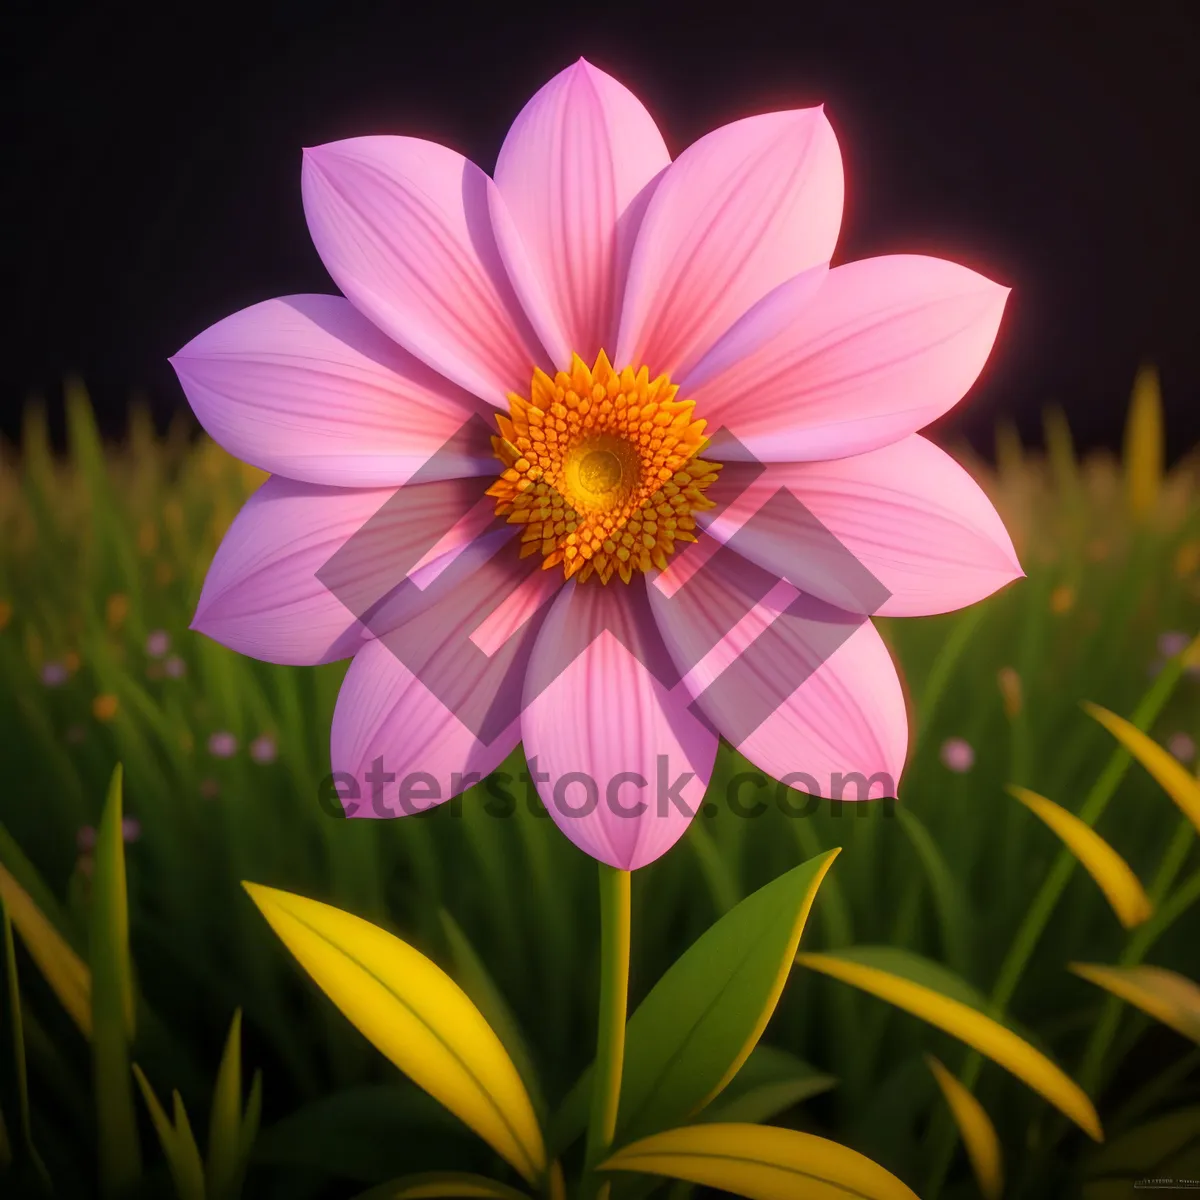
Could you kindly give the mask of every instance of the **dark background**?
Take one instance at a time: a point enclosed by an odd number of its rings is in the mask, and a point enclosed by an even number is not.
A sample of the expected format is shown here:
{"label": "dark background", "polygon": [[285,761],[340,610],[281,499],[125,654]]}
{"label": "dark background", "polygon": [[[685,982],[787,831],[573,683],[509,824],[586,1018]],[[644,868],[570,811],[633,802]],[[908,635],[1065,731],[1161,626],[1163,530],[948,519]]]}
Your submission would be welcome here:
{"label": "dark background", "polygon": [[468,9],[457,3],[330,3],[65,6],[8,1],[0,35],[0,90],[4,127],[0,276],[12,302],[0,360],[0,432],[16,431],[24,399],[37,392],[56,410],[65,371],[85,378],[108,433],[120,434],[130,393],[141,390],[162,422],[185,404],[165,358],[209,323],[253,301],[298,291],[334,291],[305,233],[299,185],[301,147],[360,133],[395,132],[430,137],[457,148],[490,171],[507,127],[531,92],[581,53],[632,87],[656,117],[673,155],[714,126],[757,111],[825,102],[846,158],[847,205],[837,261],[898,251],[933,252],[971,265],[1014,288],[993,359],[968,401],[936,430],[989,451],[994,421],[1006,413],[1032,441],[1048,401],[1064,404],[1080,445],[1118,445],[1132,377],[1142,359],[1160,366],[1172,456],[1200,441],[1200,228],[1200,6],[1195,0],[941,6],[794,0],[758,10],[740,0],[716,8],[659,4],[639,14],[607,5]]}

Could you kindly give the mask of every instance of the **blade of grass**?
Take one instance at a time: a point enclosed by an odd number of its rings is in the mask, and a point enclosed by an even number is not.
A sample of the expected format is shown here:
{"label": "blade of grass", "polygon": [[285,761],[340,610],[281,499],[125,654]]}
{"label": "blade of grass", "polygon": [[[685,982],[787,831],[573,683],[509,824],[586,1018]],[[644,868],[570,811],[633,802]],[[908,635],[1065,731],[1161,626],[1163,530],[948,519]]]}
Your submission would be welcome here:
{"label": "blade of grass", "polygon": [[129,955],[127,894],[122,826],[122,772],[119,764],[113,773],[95,844],[90,951],[92,982],[92,1044],[101,1194],[114,1198],[130,1192],[141,1177],[141,1159],[133,1097],[129,1044],[133,1029],[133,1000]]}
{"label": "blade of grass", "polygon": [[19,1124],[25,1151],[42,1186],[48,1193],[53,1191],[50,1176],[34,1144],[32,1130],[31,1108],[28,1087],[28,1077],[19,982],[12,923],[5,902],[0,898],[0,914],[3,920],[3,934],[8,996],[17,1086]]}

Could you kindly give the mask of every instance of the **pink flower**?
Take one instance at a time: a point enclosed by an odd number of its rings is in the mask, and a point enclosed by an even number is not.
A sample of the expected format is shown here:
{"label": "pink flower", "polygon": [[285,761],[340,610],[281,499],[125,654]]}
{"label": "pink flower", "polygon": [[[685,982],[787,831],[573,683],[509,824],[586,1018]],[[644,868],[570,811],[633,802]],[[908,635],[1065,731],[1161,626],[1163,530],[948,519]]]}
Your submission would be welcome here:
{"label": "pink flower", "polygon": [[135,817],[127,816],[122,819],[122,837],[125,842],[130,843],[139,839],[141,835],[141,828],[140,821]]}
{"label": "pink flower", "polygon": [[940,751],[940,757],[943,764],[948,770],[957,773],[965,773],[971,770],[974,764],[975,758],[973,747],[964,739],[956,737],[945,740]]}
{"label": "pink flower", "polygon": [[152,658],[161,658],[169,652],[170,640],[168,633],[162,630],[155,630],[148,635],[145,648],[148,656]]}
{"label": "pink flower", "polygon": [[1167,748],[1174,757],[1185,764],[1191,763],[1196,755],[1196,745],[1194,739],[1188,734],[1184,732],[1176,732],[1167,739]]}
{"label": "pink flower", "polygon": [[183,659],[176,655],[171,655],[165,661],[163,665],[165,673],[168,677],[175,678],[182,678],[186,672],[186,664]]}
{"label": "pink flower", "polygon": [[265,734],[254,739],[249,746],[249,752],[253,761],[260,764],[268,764],[274,761],[277,754],[277,747],[274,738]]}
{"label": "pink flower", "polygon": [[[905,706],[895,667],[868,616],[942,613],[977,601],[1023,573],[998,514],[966,472],[916,431],[957,404],[985,365],[1008,290],[955,263],[911,254],[830,266],[843,209],[839,145],[822,108],[769,113],[715,129],[672,161],[651,115],[621,83],[581,59],[548,82],[521,111],[503,144],[493,178],[449,148],[400,135],[360,137],[305,150],[301,187],[311,236],[342,296],[293,296],[253,305],[203,332],[171,359],[200,423],[226,450],[272,474],[236,518],[210,567],[192,627],[236,650],[274,663],[317,664],[352,657],[332,722],[332,765],[358,782],[348,814],[394,816],[446,800],[498,766],[522,740],[535,787],[561,829],[589,854],[621,869],[648,864],[680,838],[704,794],[722,733],[762,770],[828,796],[852,772],[898,780],[908,744]],[[805,514],[786,545],[772,522],[794,510]]]}
{"label": "pink flower", "polygon": [[215,757],[222,758],[232,757],[236,752],[238,743],[235,735],[227,731],[219,731],[212,734],[208,740],[207,747],[210,754]]}
{"label": "pink flower", "polygon": [[55,660],[44,664],[41,670],[41,680],[46,687],[57,687],[62,685],[68,677],[68,672],[65,665]]}

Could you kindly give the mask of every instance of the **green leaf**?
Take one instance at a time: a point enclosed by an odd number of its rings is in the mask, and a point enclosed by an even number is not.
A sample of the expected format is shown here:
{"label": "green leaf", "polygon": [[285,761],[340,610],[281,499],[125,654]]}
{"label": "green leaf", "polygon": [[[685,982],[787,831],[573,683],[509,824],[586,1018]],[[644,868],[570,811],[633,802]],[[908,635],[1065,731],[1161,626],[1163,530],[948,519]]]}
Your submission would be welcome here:
{"label": "green leaf", "polygon": [[958,970],[967,970],[970,944],[967,931],[968,901],[960,882],[950,869],[939,847],[926,827],[907,806],[899,805],[895,810],[902,828],[912,844],[920,860],[929,884],[941,931],[942,943],[947,960]]}
{"label": "green leaf", "polygon": [[25,1151],[44,1188],[48,1191],[52,1190],[47,1170],[33,1142],[22,1008],[12,923],[5,900],[0,896],[0,916],[3,928],[3,941],[14,1058],[15,1064],[20,1126]]}
{"label": "green leaf", "polygon": [[53,893],[7,829],[0,822],[0,863],[27,894],[35,906],[60,933],[70,928],[66,916]]}
{"label": "green leaf", "polygon": [[1103,1139],[1099,1118],[1088,1096],[1053,1062],[1013,1030],[988,1013],[988,1006],[969,984],[937,964],[895,947],[863,946],[832,953],[797,955],[799,963],[870,993],[954,1036],[1010,1071],[1074,1121],[1097,1142]]}
{"label": "green leaf", "polygon": [[240,1196],[243,1179],[254,1149],[259,1132],[261,1120],[263,1079],[261,1070],[257,1070],[253,1078],[240,1133],[238,1148],[238,1168],[229,1193],[233,1197]]}
{"label": "green leaf", "polygon": [[96,838],[92,889],[90,955],[91,977],[93,1074],[101,1191],[106,1198],[127,1192],[141,1176],[141,1164],[129,1058],[129,1043],[133,1030],[133,1003],[129,953],[127,898],[122,823],[122,772],[119,764],[113,773]]}
{"label": "green leaf", "polygon": [[719,1098],[703,1112],[700,1119],[704,1121],[735,1122],[754,1124],[765,1123],[798,1104],[836,1086],[836,1078],[821,1072],[789,1052],[760,1043]]}
{"label": "green leaf", "polygon": [[1114,1200],[1132,1195],[1137,1182],[1152,1178],[1196,1178],[1200,1173],[1200,1106],[1191,1106],[1153,1119],[1123,1134],[1098,1151],[1089,1159],[1085,1169],[1084,1200]]}
{"label": "green leaf", "polygon": [[25,890],[4,866],[0,866],[0,898],[35,963],[59,1001],[83,1034],[91,1037],[91,977],[87,967]]}
{"label": "green leaf", "polygon": [[242,1014],[239,1008],[234,1013],[216,1080],[210,1117],[207,1162],[207,1177],[210,1200],[227,1200],[234,1195],[233,1188],[238,1177],[241,1156],[242,1118],[241,1046],[240,1037]]}
{"label": "green leaf", "polygon": [[1098,964],[1070,963],[1069,970],[1132,1005],[1200,1045],[1200,987],[1193,981],[1175,972],[1160,967],[1141,964],[1127,967]]}
{"label": "green leaf", "polygon": [[454,1200],[529,1200],[527,1194],[495,1180],[480,1175],[455,1171],[437,1171],[406,1176],[378,1186],[356,1196],[354,1200]]}
{"label": "green leaf", "polygon": [[536,1069],[526,1041],[514,1014],[469,940],[447,911],[442,909],[439,916],[457,981],[479,1010],[500,1039],[521,1076],[540,1121],[545,1119],[546,1107]]}
{"label": "green leaf", "polygon": [[601,1170],[651,1173],[716,1188],[755,1200],[796,1200],[801,1197],[853,1200],[916,1200],[915,1195],[904,1183],[866,1157],[835,1142],[793,1130],[749,1124],[706,1124],[664,1131],[625,1147],[599,1166]]}
{"label": "green leaf", "polygon": [[[790,870],[740,902],[713,925],[669,968],[628,1021],[617,1136],[619,1143],[693,1116],[711,1102],[735,1076],[755,1047],[777,1005],[817,890],[838,851],[832,850]],[[590,1067],[565,1100],[553,1126],[552,1146],[562,1150],[586,1125],[591,1075]]]}
{"label": "green leaf", "polygon": [[485,1170],[492,1158],[486,1147],[471,1136],[457,1118],[408,1081],[398,1084],[366,1086],[335,1092],[295,1112],[262,1131],[255,1142],[252,1158],[258,1164],[289,1167],[347,1178],[362,1183],[375,1183],[417,1169],[432,1169],[449,1162]]}
{"label": "green leaf", "polygon": [[362,919],[320,902],[260,885],[246,884],[247,890],[281,940],[332,1001],[380,1052],[484,1139],[528,1181],[539,1181],[547,1167],[543,1135],[526,1088],[499,1038],[461,988],[433,962],[400,939]]}
{"label": "green leaf", "polygon": [[140,1089],[170,1172],[179,1200],[205,1200],[205,1180],[200,1155],[178,1092],[173,1093],[174,1122],[167,1116],[140,1067],[134,1062],[132,1072]]}

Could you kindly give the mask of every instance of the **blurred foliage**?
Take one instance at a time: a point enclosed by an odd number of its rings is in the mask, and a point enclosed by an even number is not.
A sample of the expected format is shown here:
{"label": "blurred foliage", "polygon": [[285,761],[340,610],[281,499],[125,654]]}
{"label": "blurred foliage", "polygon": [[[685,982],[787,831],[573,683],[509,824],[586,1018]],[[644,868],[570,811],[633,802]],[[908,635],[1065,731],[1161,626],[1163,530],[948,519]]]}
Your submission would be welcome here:
{"label": "blurred foliage", "polygon": [[[333,904],[391,930],[451,972],[486,973],[521,1032],[552,1115],[589,1062],[594,1045],[597,939],[594,867],[521,792],[511,820],[489,818],[476,794],[420,817],[388,822],[335,820],[320,804],[332,707],[345,664],[304,670],[254,663],[186,628],[219,536],[262,476],[179,424],[161,438],[138,410],[121,445],[103,446],[81,386],[67,395],[68,454],[52,454],[44,412],[30,407],[21,444],[0,454],[0,865],[59,933],[58,967],[113,936],[111,903],[114,827],[101,821],[114,764],[124,764],[124,852],[137,1022],[123,1025],[120,971],[104,983],[105,1021],[128,1032],[141,1086],[107,1083],[134,1100],[148,1195],[169,1195],[171,1173],[199,1167],[195,1138],[150,1116],[143,1099],[178,1091],[184,1116],[210,1112],[233,1012],[239,1008],[244,1062],[263,1069],[262,1123],[244,1188],[253,1197],[338,1197],[398,1175],[447,1169],[495,1172],[490,1149],[393,1070],[294,966],[239,884],[245,878]],[[795,967],[765,1035],[766,1050],[797,1062],[774,1122],[832,1138],[873,1158],[928,1199],[980,1194],[954,1120],[979,1119],[930,1069],[927,1054],[969,1084],[999,1139],[1008,1196],[1060,1197],[1153,1173],[1156,1163],[1182,1163],[1196,1140],[1200,1060],[1184,1038],[1067,970],[1067,963],[1155,965],[1195,978],[1200,918],[1196,832],[1159,785],[1080,704],[1086,700],[1136,722],[1190,765],[1200,736],[1200,672],[1180,657],[1200,623],[1200,480],[1194,455],[1163,473],[1157,383],[1140,375],[1125,458],[1075,455],[1063,414],[1048,413],[1044,453],[999,430],[994,466],[960,454],[1004,515],[1028,577],[973,609],[940,617],[880,622],[910,696],[911,748],[899,805],[789,802],[810,815],[786,817],[774,784],[740,790],[743,806],[766,800],[761,816],[742,820],[725,803],[725,783],[750,765],[723,747],[710,795],[717,811],[695,821],[680,847],[635,875],[631,1012],[682,951],[736,902],[806,858],[842,846],[805,930],[801,951],[828,955],[868,945],[898,948],[948,970],[1091,1094],[1110,1143],[1100,1150],[1035,1092],[937,1027],[811,968]],[[7,1006],[0,1052],[0,1186],[6,1162],[40,1195],[32,1145],[61,1196],[93,1195],[100,1179],[92,1046],[52,989],[18,927],[12,959],[22,998],[19,1063]],[[1157,911],[1128,931],[1055,833],[1007,791],[1024,787],[1088,821],[1142,881]],[[154,1137],[163,1133],[190,1165],[168,1164]],[[971,746],[971,766],[942,750],[951,738]],[[796,1086],[816,1071],[834,1087]],[[1139,1166],[1139,1143],[1162,1148]]]}

